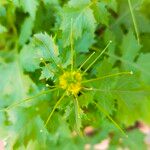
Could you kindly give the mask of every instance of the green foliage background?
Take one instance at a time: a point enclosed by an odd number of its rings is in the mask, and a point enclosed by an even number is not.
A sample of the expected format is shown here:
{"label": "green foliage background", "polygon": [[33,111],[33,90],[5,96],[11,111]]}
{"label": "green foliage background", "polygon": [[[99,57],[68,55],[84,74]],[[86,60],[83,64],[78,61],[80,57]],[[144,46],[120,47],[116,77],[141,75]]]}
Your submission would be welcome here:
{"label": "green foliage background", "polygon": [[[144,135],[135,129],[130,131],[127,129],[134,125],[136,121],[141,121],[150,124],[150,23],[150,12],[149,10],[150,4],[149,0],[131,0],[132,7],[136,22],[139,36],[139,42],[127,0],[0,0],[0,106],[1,110],[28,97],[31,97],[39,93],[44,89],[47,89],[46,84],[53,85],[60,74],[56,65],[60,64],[67,69],[70,65],[70,44],[71,20],[73,21],[72,26],[75,55],[75,62],[77,69],[83,61],[94,51],[96,52],[95,58],[91,59],[89,65],[111,40],[112,43],[102,57],[87,71],[86,78],[89,79],[123,71],[133,71],[133,76],[120,76],[97,81],[86,85],[88,87],[93,86],[101,91],[86,92],[79,96],[80,114],[80,128],[82,132],[86,126],[93,126],[96,130],[95,134],[91,137],[85,136],[82,137],[78,135],[73,136],[73,132],[76,130],[75,125],[74,107],[72,97],[65,97],[62,103],[55,112],[47,126],[43,127],[45,122],[54,105],[60,96],[62,92],[51,92],[47,94],[36,97],[31,102],[23,103],[5,112],[0,111],[0,139],[5,139],[7,142],[6,149],[28,150],[47,149],[59,149],[63,150],[78,149],[84,149],[84,145],[88,143],[93,145],[110,136],[111,140],[109,149],[114,149],[127,147],[132,150],[142,150],[147,149],[143,141]],[[129,137],[127,139],[106,116],[95,107],[94,101],[102,105],[112,118],[124,129]],[[41,64],[41,57],[47,61],[49,66],[53,71],[49,72],[45,66]],[[87,63],[82,69],[84,70],[88,65]],[[43,129],[42,133],[39,131]]]}

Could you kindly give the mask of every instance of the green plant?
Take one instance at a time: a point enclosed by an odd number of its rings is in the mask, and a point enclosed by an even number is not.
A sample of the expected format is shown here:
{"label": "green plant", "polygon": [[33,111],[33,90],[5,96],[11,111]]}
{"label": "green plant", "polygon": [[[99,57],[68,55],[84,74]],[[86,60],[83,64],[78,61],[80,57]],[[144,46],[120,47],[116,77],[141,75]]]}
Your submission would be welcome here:
{"label": "green plant", "polygon": [[[86,143],[93,145],[112,134],[111,139],[110,149],[115,149],[118,147],[128,147],[131,149],[146,149],[143,141],[143,135],[139,131],[133,130],[128,133],[127,128],[134,125],[135,121],[143,121],[149,124],[150,90],[150,76],[149,72],[150,66],[148,61],[150,57],[148,48],[149,46],[149,27],[148,12],[144,10],[148,1],[138,0],[140,1],[104,0],[100,1],[96,0],[71,0],[67,2],[54,0],[50,1],[46,0],[20,1],[14,0],[10,1],[4,0],[0,2],[0,36],[1,40],[0,47],[1,50],[0,55],[0,96],[0,125],[0,137],[7,138],[7,149],[72,149],[83,149]],[[94,127],[98,132],[90,138],[84,135],[84,128],[89,125]],[[124,142],[118,142],[121,137]],[[136,146],[136,140],[141,146]],[[123,135],[128,135],[128,138]],[[138,10],[134,9],[138,7]]]}

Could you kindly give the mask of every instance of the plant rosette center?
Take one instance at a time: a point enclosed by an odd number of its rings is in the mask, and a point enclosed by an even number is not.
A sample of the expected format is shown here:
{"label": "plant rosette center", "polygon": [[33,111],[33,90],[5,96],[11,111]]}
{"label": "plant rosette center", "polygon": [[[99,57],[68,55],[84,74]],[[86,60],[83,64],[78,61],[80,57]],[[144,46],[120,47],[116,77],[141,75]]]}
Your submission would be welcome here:
{"label": "plant rosette center", "polygon": [[81,86],[82,76],[80,72],[76,71],[72,71],[72,72],[67,71],[63,73],[59,78],[59,85],[62,89],[66,90],[66,91],[68,95],[71,94],[75,96],[78,94],[82,87]]}

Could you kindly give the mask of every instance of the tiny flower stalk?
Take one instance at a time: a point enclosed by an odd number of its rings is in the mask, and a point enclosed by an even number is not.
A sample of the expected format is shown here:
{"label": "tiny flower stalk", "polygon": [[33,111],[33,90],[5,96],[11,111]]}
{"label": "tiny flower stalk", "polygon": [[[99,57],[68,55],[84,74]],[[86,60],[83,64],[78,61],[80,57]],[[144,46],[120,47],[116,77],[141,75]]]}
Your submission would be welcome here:
{"label": "tiny flower stalk", "polygon": [[55,110],[59,105],[63,99],[66,95],[66,92],[63,93],[63,94],[57,102],[53,108],[46,121],[44,125],[44,127],[46,127],[50,120]]}
{"label": "tiny flower stalk", "polygon": [[71,29],[70,34],[70,38],[71,52],[71,71],[73,71],[74,65],[74,54],[73,41],[73,19],[71,19],[71,26],[70,30]]}
{"label": "tiny flower stalk", "polygon": [[41,96],[49,93],[54,91],[58,89],[59,88],[55,88],[51,89],[42,91],[36,95],[33,96],[20,101],[13,104],[4,109],[0,109],[0,111],[7,111],[16,107],[24,103],[29,102],[34,99]]}
{"label": "tiny flower stalk", "polygon": [[74,100],[75,114],[76,128],[78,134],[82,136],[82,132],[80,130],[80,121],[81,123],[80,109],[79,103],[77,97],[78,96],[74,97],[74,99],[72,100]]}
{"label": "tiny flower stalk", "polygon": [[112,42],[113,41],[109,41],[109,43],[107,45],[98,56],[85,70],[84,69],[84,73],[88,71],[91,67],[103,54],[107,49]]}

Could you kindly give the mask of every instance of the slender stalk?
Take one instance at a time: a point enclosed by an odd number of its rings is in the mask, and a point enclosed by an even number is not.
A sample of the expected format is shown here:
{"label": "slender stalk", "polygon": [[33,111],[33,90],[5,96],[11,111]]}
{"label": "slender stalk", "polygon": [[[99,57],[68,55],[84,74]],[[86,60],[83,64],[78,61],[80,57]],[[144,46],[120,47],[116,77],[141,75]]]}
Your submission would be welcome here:
{"label": "slender stalk", "polygon": [[11,105],[4,109],[0,110],[1,111],[6,111],[10,109],[14,108],[23,103],[31,101],[31,100],[40,96],[48,93],[57,89],[58,88],[53,88],[55,89],[48,89],[50,90],[43,91],[40,93],[32,97],[28,98],[25,99],[15,103]]}
{"label": "slender stalk", "polygon": [[128,0],[128,3],[131,14],[132,18],[135,31],[138,42],[139,46],[140,44],[139,31],[138,30],[136,21],[135,17],[131,3],[131,0]]}
{"label": "slender stalk", "polygon": [[[58,61],[57,63],[53,57],[51,57],[52,60],[57,67],[61,70],[63,70],[63,69],[60,63],[58,65]],[[49,49],[49,48],[42,40],[38,39],[35,37],[38,41],[42,43],[46,49],[48,53],[50,52]],[[52,54],[50,54],[50,55],[51,55]]]}
{"label": "slender stalk", "polygon": [[71,51],[71,71],[73,71],[74,63],[74,55],[73,42],[73,28],[72,30],[73,26],[73,20],[71,18],[71,28],[70,37]]}
{"label": "slender stalk", "polygon": [[80,129],[80,109],[77,97],[74,98],[75,114],[75,118],[77,131],[79,135],[82,135]]}
{"label": "slender stalk", "polygon": [[[126,60],[121,57],[117,56],[118,55],[107,53],[109,52],[105,52],[106,56],[107,54],[108,56],[120,61],[126,64],[135,68],[139,70],[147,75],[149,75],[150,77],[150,72],[147,71],[143,68],[137,65],[136,63],[132,62]],[[100,50],[96,47],[92,47],[90,48],[96,51],[98,51]]]}
{"label": "slender stalk", "polygon": [[46,126],[50,120],[55,110],[63,99],[65,97],[66,93],[65,91],[62,96],[60,98],[56,103],[54,107],[50,113],[47,119],[45,124],[44,125],[45,128]]}
{"label": "slender stalk", "polygon": [[107,78],[112,77],[123,75],[132,75],[134,73],[131,71],[129,72],[122,72],[113,74],[109,74],[101,77],[96,78],[83,81],[82,82],[82,83],[86,83],[95,81]]}
{"label": "slender stalk", "polygon": [[94,51],[81,65],[78,70],[82,70],[81,69],[90,59],[95,53]]}
{"label": "slender stalk", "polygon": [[52,70],[51,69],[45,61],[44,58],[40,58],[40,59],[49,71],[51,74],[51,72],[56,73]]}
{"label": "slender stalk", "polygon": [[[49,48],[42,40],[38,39],[35,37],[35,38],[43,44],[49,54],[50,51],[49,50]],[[52,59],[53,61],[57,67],[59,67],[57,63],[54,59],[53,57]],[[50,54],[50,55],[51,55],[52,54]]]}
{"label": "slender stalk", "polygon": [[140,92],[146,93],[150,93],[150,90],[146,90],[134,89],[126,90],[112,89],[104,90],[106,89],[99,89],[91,87],[90,88],[84,87],[82,88],[85,90],[90,91],[94,91],[107,92],[114,92],[127,93]]}
{"label": "slender stalk", "polygon": [[125,133],[125,132],[119,125],[115,120],[114,122],[114,120],[107,112],[101,105],[95,102],[94,103],[97,107],[99,110],[100,111],[114,124],[121,132],[121,133],[127,137],[129,136]]}
{"label": "slender stalk", "polygon": [[[129,15],[130,11],[131,10],[128,10],[124,12],[113,24],[111,24],[109,28],[112,29],[118,25],[125,17]],[[140,4],[140,1],[142,0],[137,0],[136,5],[135,3],[132,7],[134,11]]]}
{"label": "slender stalk", "polygon": [[111,40],[103,50],[93,62],[85,69],[83,73],[86,73],[90,68],[102,55],[107,49],[112,42]]}
{"label": "slender stalk", "polygon": [[46,84],[46,87],[51,88],[59,88],[59,86],[52,86],[48,84]]}

